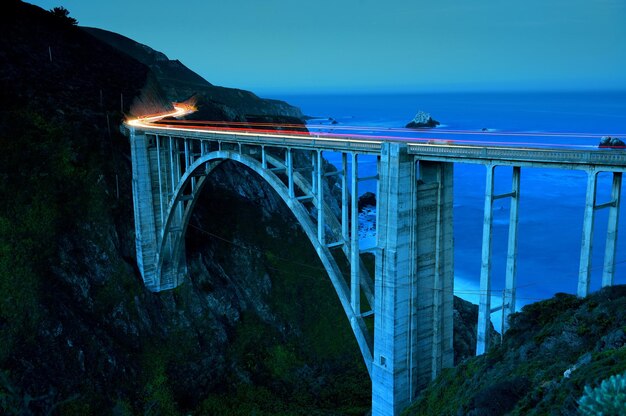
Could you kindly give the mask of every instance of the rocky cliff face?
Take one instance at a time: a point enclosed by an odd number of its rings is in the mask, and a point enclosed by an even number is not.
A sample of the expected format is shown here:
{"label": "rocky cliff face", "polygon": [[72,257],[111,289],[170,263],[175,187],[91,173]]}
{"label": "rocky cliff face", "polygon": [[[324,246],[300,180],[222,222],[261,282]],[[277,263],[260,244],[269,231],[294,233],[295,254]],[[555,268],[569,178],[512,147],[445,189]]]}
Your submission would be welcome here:
{"label": "rocky cliff face", "polygon": [[[478,305],[473,304],[465,300],[455,296],[454,299],[454,350],[455,354],[454,359],[454,364],[457,365],[468,359],[473,358],[476,354],[477,331],[478,311]],[[497,345],[500,341],[500,336],[490,323],[490,345]]]}

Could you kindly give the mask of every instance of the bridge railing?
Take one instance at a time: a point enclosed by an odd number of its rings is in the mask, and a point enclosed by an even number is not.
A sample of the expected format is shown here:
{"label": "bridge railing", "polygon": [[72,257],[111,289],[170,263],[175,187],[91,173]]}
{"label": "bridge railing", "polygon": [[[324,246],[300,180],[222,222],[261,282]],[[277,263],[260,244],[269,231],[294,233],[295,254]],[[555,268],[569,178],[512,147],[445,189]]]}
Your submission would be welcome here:
{"label": "bridge railing", "polygon": [[[409,153],[428,160],[486,164],[490,161],[496,164],[513,164],[521,166],[564,168],[565,169],[588,169],[592,165],[602,166],[609,171],[626,171],[626,152],[618,150],[580,150],[570,149],[505,147],[501,146],[460,145],[452,143],[408,143]],[[279,131],[273,133],[196,131],[188,129],[164,128],[154,127],[142,129],[149,134],[159,134],[185,138],[228,143],[286,147],[297,149],[312,149],[332,151],[355,152],[366,154],[380,154],[382,141],[374,139],[370,140],[359,137],[327,137],[317,134],[299,136],[283,134]]]}
{"label": "bridge railing", "polygon": [[447,160],[456,159],[461,163],[476,163],[485,164],[487,160],[497,164],[515,164],[521,166],[539,166],[573,169],[587,169],[592,165],[603,166],[612,171],[624,171],[626,167],[626,152],[615,150],[584,150],[562,149],[543,149],[469,146],[430,144],[409,144],[409,153],[426,157],[432,156]]}
{"label": "bridge railing", "polygon": [[279,130],[274,134],[267,134],[218,132],[206,132],[183,129],[170,129],[146,128],[141,130],[148,134],[168,135],[173,137],[190,138],[201,140],[207,140],[217,142],[224,142],[284,147],[290,147],[296,149],[318,149],[334,151],[357,151],[360,153],[367,153],[376,154],[380,153],[381,145],[382,142],[378,140],[367,140],[359,139],[326,137],[313,134],[300,137],[296,136],[282,135]]}

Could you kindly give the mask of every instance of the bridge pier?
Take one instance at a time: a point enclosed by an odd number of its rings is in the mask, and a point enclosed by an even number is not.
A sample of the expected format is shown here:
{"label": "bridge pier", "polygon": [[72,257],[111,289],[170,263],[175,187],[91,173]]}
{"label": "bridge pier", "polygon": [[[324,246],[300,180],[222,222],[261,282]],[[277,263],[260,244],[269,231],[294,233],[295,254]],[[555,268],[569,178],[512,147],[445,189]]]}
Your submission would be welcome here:
{"label": "bridge pier", "polygon": [[622,172],[613,172],[612,177],[611,200],[605,203],[596,204],[597,184],[597,176],[599,171],[592,169],[587,172],[588,173],[582,238],[578,285],[578,289],[577,293],[579,297],[585,297],[589,294],[592,266],[593,239],[595,216],[595,212],[602,209],[608,208],[609,212],[602,280],[602,287],[613,285],[615,266],[615,258],[617,246],[617,242],[619,215],[619,211],[621,200]]}
{"label": "bridge pier", "polygon": [[609,207],[609,213],[604,263],[602,282],[602,287],[612,286],[614,282],[615,266],[618,233],[619,213],[621,200],[622,172],[614,172],[613,175],[611,195],[611,204]]}
{"label": "bridge pier", "polygon": [[453,364],[452,335],[452,294],[453,288],[452,257],[452,164],[435,163],[420,163],[420,184],[416,179],[416,161],[407,151],[406,146],[396,143],[384,143],[381,150],[377,237],[378,252],[376,260],[374,348],[372,368],[372,416],[397,415],[410,404],[416,393],[438,374],[442,368]]}
{"label": "bridge pier", "polygon": [[484,209],[483,233],[481,263],[479,311],[477,329],[477,338],[476,355],[480,355],[486,352],[489,347],[489,327],[491,313],[499,309],[491,308],[492,247],[493,227],[493,202],[498,199],[511,198],[507,251],[507,258],[504,296],[502,309],[504,325],[502,329],[503,333],[508,327],[507,319],[510,314],[515,312],[517,271],[517,238],[519,219],[519,201],[521,168],[513,165],[511,192],[498,195],[494,194],[494,179],[496,166],[491,164],[487,166]]}
{"label": "bridge pier", "polygon": [[138,134],[132,128],[130,140],[131,144],[132,174],[132,182],[135,228],[135,238],[138,267],[144,279],[145,285],[152,290],[157,284],[156,270],[157,258],[157,222],[155,221],[152,183],[153,181],[149,148],[149,138],[144,134]]}
{"label": "bridge pier", "polygon": [[351,214],[350,229],[350,271],[351,293],[351,301],[352,307],[356,314],[361,314],[361,308],[360,301],[361,297],[360,266],[359,230],[358,207],[358,155],[352,152],[351,159],[351,185],[350,210]]}

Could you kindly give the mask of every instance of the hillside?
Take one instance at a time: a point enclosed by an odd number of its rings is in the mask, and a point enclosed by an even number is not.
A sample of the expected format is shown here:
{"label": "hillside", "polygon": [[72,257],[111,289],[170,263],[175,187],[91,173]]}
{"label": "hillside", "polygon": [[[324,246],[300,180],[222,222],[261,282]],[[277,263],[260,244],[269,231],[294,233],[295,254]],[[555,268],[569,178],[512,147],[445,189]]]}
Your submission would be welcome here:
{"label": "hillside", "polygon": [[498,345],[483,356],[473,358],[446,372],[436,379],[404,415],[573,415],[578,414],[578,401],[583,394],[584,386],[597,387],[603,379],[626,372],[626,286],[616,286],[603,289],[582,300],[573,295],[558,294],[551,299],[528,305],[519,313],[512,315],[510,328],[505,337],[502,345]]}
{"label": "hillside", "polygon": [[[226,164],[214,175],[193,221],[200,228],[242,243],[248,248],[240,251],[219,239],[190,235],[187,246],[193,278],[176,290],[155,295],[144,288],[135,263],[129,140],[119,133],[119,125],[132,108],[150,112],[169,106],[164,87],[149,67],[48,12],[18,1],[10,1],[2,7],[0,49],[0,178],[0,361],[0,414],[227,414],[272,413],[272,409],[289,408],[301,413],[362,413],[369,405],[369,383],[347,320],[320,265],[307,260],[316,256],[276,195],[251,173]],[[299,279],[301,271],[280,259],[299,259],[311,269],[306,280]],[[220,212],[224,222],[197,222],[199,218],[215,218]]]}
{"label": "hillside", "polygon": [[[197,102],[198,111],[190,118],[201,120],[217,120],[262,122],[267,121],[293,123],[300,123],[303,116],[299,109],[279,100],[262,99],[251,92],[238,89],[222,87],[213,85],[185,66],[179,60],[171,60],[164,54],[119,34],[100,29],[84,27],[87,33],[125,53],[148,66],[156,76],[170,101],[183,101],[193,96]],[[282,120],[275,117],[281,116]]]}

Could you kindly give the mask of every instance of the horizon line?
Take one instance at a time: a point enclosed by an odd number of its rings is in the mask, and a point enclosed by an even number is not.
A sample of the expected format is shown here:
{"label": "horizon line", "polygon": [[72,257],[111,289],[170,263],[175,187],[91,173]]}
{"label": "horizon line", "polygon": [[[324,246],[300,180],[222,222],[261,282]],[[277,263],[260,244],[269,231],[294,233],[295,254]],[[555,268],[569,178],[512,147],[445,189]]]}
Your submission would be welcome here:
{"label": "horizon line", "polygon": [[243,87],[259,96],[271,94],[284,95],[405,95],[428,94],[509,94],[513,93],[518,94],[536,94],[540,93],[563,94],[591,94],[595,93],[606,94],[622,94],[626,93],[626,87],[616,89],[602,88],[569,89],[563,88],[547,88],[525,89],[514,88],[510,89],[504,89],[500,88],[494,89],[429,89],[425,90],[421,89],[414,89],[400,90],[396,88],[384,89],[377,88],[368,90],[360,89],[323,89],[315,90],[306,88],[298,89],[284,89],[280,88],[274,89]]}

